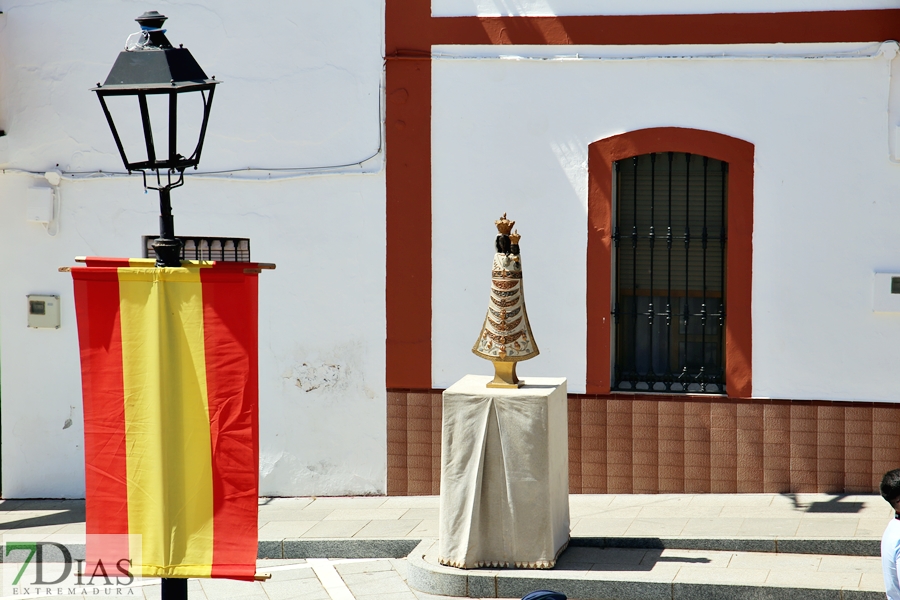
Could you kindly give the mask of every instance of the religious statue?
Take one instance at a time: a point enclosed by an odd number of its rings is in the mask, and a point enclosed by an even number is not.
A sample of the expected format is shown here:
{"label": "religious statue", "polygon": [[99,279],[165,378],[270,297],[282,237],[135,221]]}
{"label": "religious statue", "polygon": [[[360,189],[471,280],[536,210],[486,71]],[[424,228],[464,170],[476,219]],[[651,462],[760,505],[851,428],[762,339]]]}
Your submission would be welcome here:
{"label": "religious statue", "polygon": [[479,337],[472,349],[473,353],[494,363],[495,378],[486,385],[490,388],[518,388],[524,384],[516,377],[516,363],[539,355],[539,349],[533,339],[524,303],[521,262],[518,231],[511,233],[516,221],[509,221],[505,214],[495,222],[498,232],[495,243],[496,251],[493,260],[491,291],[486,317]]}

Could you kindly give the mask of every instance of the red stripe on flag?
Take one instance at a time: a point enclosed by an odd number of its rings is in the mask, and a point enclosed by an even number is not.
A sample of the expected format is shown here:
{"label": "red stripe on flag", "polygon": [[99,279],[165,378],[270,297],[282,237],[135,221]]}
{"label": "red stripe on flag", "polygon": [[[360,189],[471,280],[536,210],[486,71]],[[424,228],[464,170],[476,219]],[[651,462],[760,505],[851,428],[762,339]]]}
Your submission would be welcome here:
{"label": "red stripe on flag", "polygon": [[258,532],[258,423],[257,276],[218,267],[200,269],[203,297],[206,370],[212,453],[214,528],[212,577],[226,577],[238,579],[252,579],[255,573]]}
{"label": "red stripe on flag", "polygon": [[[85,452],[86,508],[86,533],[91,534],[128,534],[126,449],[121,328],[120,330],[118,276],[115,269],[103,269],[73,268],[74,292],[82,370]],[[120,558],[128,555],[127,540],[118,540],[125,546],[112,548],[106,545],[101,549],[94,546],[88,550],[92,557],[107,557],[111,551]]]}

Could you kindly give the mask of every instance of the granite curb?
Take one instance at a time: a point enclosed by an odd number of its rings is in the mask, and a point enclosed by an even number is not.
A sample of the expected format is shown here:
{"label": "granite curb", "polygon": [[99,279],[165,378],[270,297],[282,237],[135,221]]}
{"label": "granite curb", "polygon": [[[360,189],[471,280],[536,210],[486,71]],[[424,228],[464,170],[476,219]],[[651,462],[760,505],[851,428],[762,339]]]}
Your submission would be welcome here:
{"label": "granite curb", "polygon": [[258,545],[258,559],[295,559],[318,558],[406,558],[422,540],[418,539],[313,539],[287,538],[282,540],[259,540]]}
{"label": "granite curb", "polygon": [[732,551],[741,552],[763,552],[851,556],[880,556],[880,539],[840,538],[783,538],[735,537],[726,538],[648,537],[619,537],[572,537],[569,543],[570,547],[598,547],[621,548],[661,549]]}
{"label": "granite curb", "polygon": [[[880,539],[838,538],[768,538],[750,537],[744,538],[620,537],[570,537],[569,547],[664,549],[780,553],[855,556],[880,556]],[[287,538],[279,540],[259,540],[258,545],[258,559],[347,558],[405,558],[423,539],[397,538],[392,539],[342,538],[324,539]]]}

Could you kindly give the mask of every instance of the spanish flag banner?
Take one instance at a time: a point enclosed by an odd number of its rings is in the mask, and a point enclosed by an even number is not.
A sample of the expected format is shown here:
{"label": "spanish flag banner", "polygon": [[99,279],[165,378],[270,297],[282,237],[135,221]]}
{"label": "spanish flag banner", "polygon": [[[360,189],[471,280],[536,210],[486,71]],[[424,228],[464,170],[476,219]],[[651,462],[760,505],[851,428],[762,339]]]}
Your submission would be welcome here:
{"label": "spanish flag banner", "polygon": [[137,540],[141,548],[92,548],[89,540],[88,554],[141,557],[132,567],[135,574],[148,577],[254,579],[257,552],[258,468],[257,263],[184,261],[181,268],[156,268],[153,259],[87,258],[83,267],[72,267],[82,369],[85,440],[87,534],[132,534],[114,539]]}

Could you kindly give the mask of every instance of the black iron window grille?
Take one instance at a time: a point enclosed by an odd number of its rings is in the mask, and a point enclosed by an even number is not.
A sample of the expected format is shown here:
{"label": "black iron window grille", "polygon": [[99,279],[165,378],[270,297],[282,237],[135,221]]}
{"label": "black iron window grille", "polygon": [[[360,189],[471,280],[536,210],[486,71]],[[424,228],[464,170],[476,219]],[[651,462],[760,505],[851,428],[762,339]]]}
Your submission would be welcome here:
{"label": "black iron window grille", "polygon": [[[250,262],[250,240],[245,238],[217,237],[177,236],[182,243],[181,260],[197,260],[239,262]],[[143,236],[144,258],[157,258],[152,244],[159,235]]]}
{"label": "black iron window grille", "polygon": [[615,357],[613,391],[689,393],[725,393],[724,357],[727,191],[728,163],[697,155],[669,152],[638,156],[616,162],[616,218],[614,230],[616,294],[612,313],[615,325]]}

